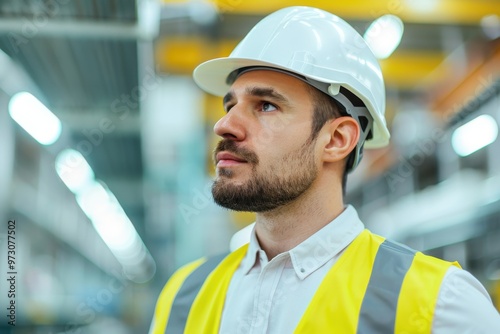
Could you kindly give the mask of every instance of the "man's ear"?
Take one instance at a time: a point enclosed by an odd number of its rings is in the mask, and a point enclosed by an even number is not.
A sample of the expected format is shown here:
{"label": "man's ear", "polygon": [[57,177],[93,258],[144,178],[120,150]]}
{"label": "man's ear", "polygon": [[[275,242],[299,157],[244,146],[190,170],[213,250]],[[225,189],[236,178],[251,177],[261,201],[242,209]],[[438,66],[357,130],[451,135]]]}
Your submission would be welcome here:
{"label": "man's ear", "polygon": [[350,154],[357,144],[360,136],[360,126],[354,118],[347,116],[343,116],[334,119],[327,123],[326,128],[327,132],[329,135],[329,141],[324,148],[324,162],[334,162],[343,160]]}

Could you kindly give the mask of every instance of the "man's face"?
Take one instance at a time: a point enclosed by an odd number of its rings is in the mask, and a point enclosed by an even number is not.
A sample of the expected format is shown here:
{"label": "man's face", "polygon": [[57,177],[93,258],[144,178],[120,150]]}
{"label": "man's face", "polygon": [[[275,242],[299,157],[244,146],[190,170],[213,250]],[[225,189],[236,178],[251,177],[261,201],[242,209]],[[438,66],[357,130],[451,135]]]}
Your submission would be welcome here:
{"label": "man's face", "polygon": [[315,141],[310,141],[313,106],[306,84],[299,80],[286,74],[264,70],[257,70],[242,74],[234,83],[224,99],[225,116],[218,121],[214,128],[215,133],[223,138],[219,143],[214,153],[214,159],[216,163],[217,177],[212,188],[214,199],[218,204],[233,210],[242,211],[262,212],[272,210],[293,201],[310,188],[317,176],[319,163],[315,153]]}

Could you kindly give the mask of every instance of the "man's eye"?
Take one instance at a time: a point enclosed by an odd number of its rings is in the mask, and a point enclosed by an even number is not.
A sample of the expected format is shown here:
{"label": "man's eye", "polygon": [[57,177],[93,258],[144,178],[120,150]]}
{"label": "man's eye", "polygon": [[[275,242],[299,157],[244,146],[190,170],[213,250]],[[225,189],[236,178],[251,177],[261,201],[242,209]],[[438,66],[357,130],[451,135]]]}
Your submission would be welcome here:
{"label": "man's eye", "polygon": [[267,102],[263,102],[265,103],[262,103],[262,111],[267,112],[273,111],[277,110],[277,106],[276,108],[273,104]]}

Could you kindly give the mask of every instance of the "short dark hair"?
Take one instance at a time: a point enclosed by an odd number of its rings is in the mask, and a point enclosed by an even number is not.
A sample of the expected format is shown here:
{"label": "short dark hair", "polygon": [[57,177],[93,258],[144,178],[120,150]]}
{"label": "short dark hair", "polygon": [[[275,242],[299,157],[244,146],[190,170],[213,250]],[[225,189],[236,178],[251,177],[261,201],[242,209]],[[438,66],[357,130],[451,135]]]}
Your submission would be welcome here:
{"label": "short dark hair", "polygon": [[[350,116],[345,112],[342,109],[334,99],[321,91],[309,85],[307,85],[309,93],[313,102],[313,114],[311,134],[309,141],[311,142],[315,140],[323,126],[330,120],[344,116]],[[348,171],[348,162],[353,154],[355,154],[355,149],[354,149],[345,160],[345,165],[342,177],[342,192],[345,197]]]}

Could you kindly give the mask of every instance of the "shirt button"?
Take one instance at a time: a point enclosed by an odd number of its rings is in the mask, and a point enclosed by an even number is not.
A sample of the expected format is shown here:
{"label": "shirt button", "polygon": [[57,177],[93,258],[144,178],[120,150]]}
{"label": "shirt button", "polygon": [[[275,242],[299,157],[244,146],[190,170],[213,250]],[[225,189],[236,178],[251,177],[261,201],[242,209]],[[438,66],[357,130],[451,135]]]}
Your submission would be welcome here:
{"label": "shirt button", "polygon": [[302,267],[300,270],[301,273],[304,273],[305,271],[304,267],[303,269]]}

